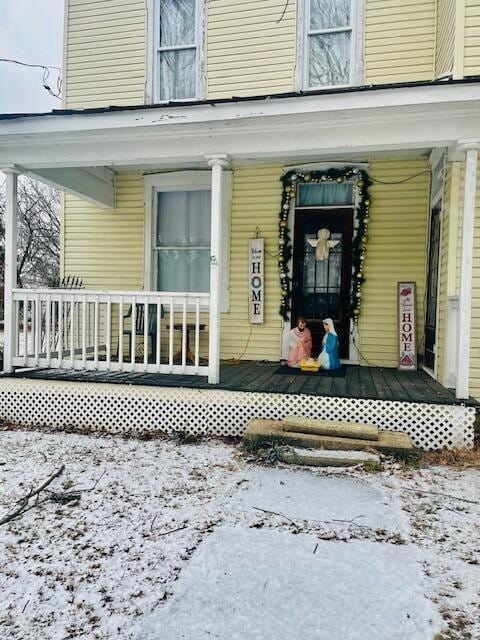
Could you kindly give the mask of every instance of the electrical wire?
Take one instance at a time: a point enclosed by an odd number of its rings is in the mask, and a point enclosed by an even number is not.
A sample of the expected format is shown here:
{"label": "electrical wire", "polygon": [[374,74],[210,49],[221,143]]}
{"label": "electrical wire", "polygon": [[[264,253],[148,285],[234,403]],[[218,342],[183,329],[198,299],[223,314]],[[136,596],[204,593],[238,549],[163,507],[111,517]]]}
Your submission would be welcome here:
{"label": "electrical wire", "polygon": [[222,360],[222,364],[229,365],[235,365],[240,364],[241,361],[243,357],[246,353],[248,349],[253,329],[253,324],[252,326],[251,324],[249,333],[243,352],[236,358],[226,359],[228,360]]}
{"label": "electrical wire", "polygon": [[276,20],[277,25],[280,21],[281,23],[284,18],[288,9],[290,2],[290,0],[286,0],[284,8],[282,14],[278,20]]}
{"label": "electrical wire", "polygon": [[389,181],[383,181],[375,178],[370,175],[369,177],[372,182],[384,185],[395,185],[402,184],[421,176],[425,174],[431,174],[431,170],[424,170],[424,171],[399,181],[387,182]]}
{"label": "electrical wire", "polygon": [[[32,64],[19,61],[14,59],[0,58],[0,62],[14,64],[25,67],[32,68],[38,68],[43,70],[43,75],[42,82],[44,89],[48,91],[49,94],[58,99],[61,99],[62,82],[61,69],[62,68],[53,66],[40,64]],[[54,70],[58,72],[56,82],[56,90],[52,89],[48,83],[50,75],[50,70]]]}

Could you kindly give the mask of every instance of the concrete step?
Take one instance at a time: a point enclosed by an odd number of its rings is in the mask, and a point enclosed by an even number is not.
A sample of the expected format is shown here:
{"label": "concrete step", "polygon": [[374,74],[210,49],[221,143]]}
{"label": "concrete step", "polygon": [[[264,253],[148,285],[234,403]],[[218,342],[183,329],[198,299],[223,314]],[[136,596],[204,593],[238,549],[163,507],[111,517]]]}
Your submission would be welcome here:
{"label": "concrete step", "polygon": [[283,419],[282,422],[285,426],[285,430],[290,432],[339,437],[353,438],[374,441],[378,440],[379,428],[372,424],[365,424],[328,420],[289,416]]}
{"label": "concrete step", "polygon": [[375,450],[382,453],[401,453],[410,451],[414,448],[409,437],[404,433],[379,430],[378,435],[378,440],[374,441],[355,438],[345,438],[292,432],[287,430],[281,421],[254,419],[248,423],[244,436],[244,441],[253,443],[259,446],[268,446],[274,440],[293,447],[334,450]]}
{"label": "concrete step", "polygon": [[298,448],[285,446],[280,448],[278,453],[280,461],[289,464],[320,467],[346,467],[359,465],[363,465],[373,467],[377,469],[381,469],[381,462],[379,456],[375,454],[363,451],[344,451]]}

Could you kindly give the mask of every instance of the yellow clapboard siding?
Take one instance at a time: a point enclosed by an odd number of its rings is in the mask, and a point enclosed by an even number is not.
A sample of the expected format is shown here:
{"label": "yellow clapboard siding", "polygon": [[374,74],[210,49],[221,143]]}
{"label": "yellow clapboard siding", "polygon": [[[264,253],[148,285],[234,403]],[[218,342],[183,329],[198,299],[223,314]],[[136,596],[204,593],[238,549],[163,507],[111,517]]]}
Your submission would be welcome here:
{"label": "yellow clapboard siding", "polygon": [[[207,12],[207,77],[209,98],[223,98],[238,95],[256,95],[272,91],[279,92],[293,90],[296,38],[295,13],[295,2],[289,3],[282,22],[278,22],[286,6],[285,0],[269,0],[265,2],[226,2],[219,0],[209,0]],[[252,60],[249,47],[258,48],[265,47],[261,56],[256,60]],[[221,68],[213,62],[222,57]],[[262,64],[261,60],[269,60],[269,65]],[[240,43],[246,43],[242,54]],[[233,43],[234,54],[229,53]]]}
{"label": "yellow clapboard siding", "polygon": [[[257,359],[278,360],[280,356],[282,322],[278,312],[280,289],[278,282],[278,262],[275,256],[278,252],[278,215],[281,199],[281,167],[254,167],[235,169],[234,174],[231,217],[230,291],[230,311],[222,316],[221,358],[237,358],[243,354],[244,359]],[[263,325],[250,325],[248,317],[248,240],[254,237],[257,226],[265,240],[265,249],[270,255],[265,255],[265,304]],[[256,201],[262,202],[262,206],[257,208]]]}
{"label": "yellow clapboard siding", "polygon": [[[433,79],[435,51],[435,0],[418,0],[414,2],[397,2],[386,0],[379,1],[367,0],[365,11],[365,82],[374,84],[424,79],[428,80]],[[406,45],[410,41],[410,47],[400,51],[395,43],[400,31]],[[425,40],[417,40],[417,29],[429,37]]]}
{"label": "yellow clapboard siding", "polygon": [[117,208],[113,210],[102,210],[71,196],[66,197],[64,217],[64,234],[65,240],[64,273],[82,277],[86,288],[126,290],[137,290],[143,288],[143,222],[144,218],[143,191],[143,178],[141,174],[120,174],[117,178]]}
{"label": "yellow clapboard siding", "polygon": [[465,19],[464,74],[465,76],[480,75],[480,0],[466,0]]}
{"label": "yellow clapboard siding", "polygon": [[124,106],[144,103],[145,86],[146,18],[145,4],[143,0],[68,0],[67,7],[68,26],[65,47],[65,108],[74,108],[105,106],[113,104]]}
{"label": "yellow clapboard siding", "polygon": [[[421,345],[423,333],[423,304],[425,280],[426,246],[429,199],[429,176],[427,158],[422,158],[376,160],[371,163],[369,175],[384,182],[396,182],[424,171],[425,173],[408,182],[393,185],[375,184],[370,188],[372,201],[365,268],[365,282],[362,289],[362,305],[359,326],[361,350],[367,361],[384,366],[397,366],[397,298],[396,285],[399,280],[414,281],[417,285],[417,341]],[[402,226],[404,201],[408,201],[408,219]],[[412,199],[412,190],[417,196]]]}

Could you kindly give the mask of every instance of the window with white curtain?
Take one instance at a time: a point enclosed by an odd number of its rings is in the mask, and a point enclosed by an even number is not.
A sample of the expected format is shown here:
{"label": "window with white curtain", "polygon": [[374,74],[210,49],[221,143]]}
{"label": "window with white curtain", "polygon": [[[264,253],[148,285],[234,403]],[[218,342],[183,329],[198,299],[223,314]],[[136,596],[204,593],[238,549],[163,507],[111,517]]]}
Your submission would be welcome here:
{"label": "window with white curtain", "polygon": [[305,25],[303,58],[304,62],[304,75],[302,84],[304,89],[351,85],[357,80],[359,64],[357,58],[358,54],[357,49],[359,24],[359,6],[362,0],[305,0],[304,21]]}
{"label": "window with white curtain", "polygon": [[197,16],[202,0],[157,0],[158,19],[157,24],[157,54],[156,67],[157,99],[161,101],[195,99],[197,95],[199,60],[200,55],[199,50]]}
{"label": "window with white curtain", "polygon": [[170,191],[158,192],[156,219],[156,239],[155,246],[157,290],[172,292],[209,293],[210,280],[211,199],[211,190],[191,190],[187,191]]}

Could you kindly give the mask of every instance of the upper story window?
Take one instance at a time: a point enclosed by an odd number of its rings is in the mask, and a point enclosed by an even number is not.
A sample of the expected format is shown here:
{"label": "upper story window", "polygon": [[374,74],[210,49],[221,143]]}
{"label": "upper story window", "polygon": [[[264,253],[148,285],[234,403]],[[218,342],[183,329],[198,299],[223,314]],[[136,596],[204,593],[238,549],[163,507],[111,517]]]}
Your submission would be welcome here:
{"label": "upper story window", "polygon": [[352,85],[359,81],[360,56],[358,51],[359,13],[359,5],[362,0],[305,0],[303,48],[302,56],[304,64],[302,88],[307,89]]}
{"label": "upper story window", "polygon": [[155,101],[162,101],[195,99],[199,97],[201,55],[203,48],[201,44],[203,19],[200,19],[200,10],[204,0],[157,0],[157,20],[155,75]]}

